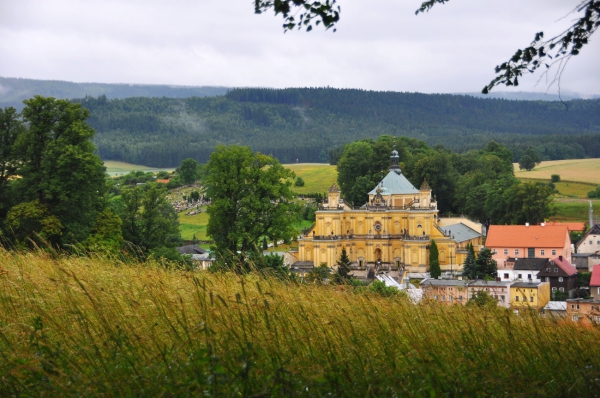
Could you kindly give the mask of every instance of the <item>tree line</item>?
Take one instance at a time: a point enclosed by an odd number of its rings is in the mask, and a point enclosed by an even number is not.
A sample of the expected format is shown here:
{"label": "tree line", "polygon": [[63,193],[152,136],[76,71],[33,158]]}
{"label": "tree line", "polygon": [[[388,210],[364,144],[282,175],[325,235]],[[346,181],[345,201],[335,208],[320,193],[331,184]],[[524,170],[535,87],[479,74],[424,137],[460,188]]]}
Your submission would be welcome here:
{"label": "tree line", "polygon": [[189,157],[206,164],[215,146],[232,144],[249,145],[256,151],[275,156],[281,163],[304,162],[335,162],[335,153],[346,143],[365,138],[375,138],[385,134],[400,135],[421,140],[432,146],[439,144],[460,153],[484,147],[491,138],[511,149],[514,161],[518,161],[528,147],[534,147],[543,160],[600,156],[600,100],[575,100],[566,102],[567,107],[559,102],[535,101],[513,101],[498,99],[483,99],[462,95],[405,93],[323,88],[295,89],[235,89],[220,97],[162,98],[142,98],[112,99],[87,97],[75,101],[92,112],[88,123],[98,132],[94,141],[102,158],[160,167],[174,167]]}
{"label": "tree line", "polygon": [[527,222],[535,224],[545,220],[552,215],[551,196],[555,190],[550,183],[521,182],[514,175],[512,162],[513,154],[504,146],[492,140],[482,149],[468,151],[461,154],[454,152],[441,145],[430,147],[425,142],[405,137],[394,138],[385,134],[376,140],[369,139],[356,141],[344,147],[337,166],[338,172],[338,181],[342,194],[346,201],[358,207],[367,202],[368,194],[386,174],[389,168],[391,150],[395,147],[399,154],[401,171],[417,189],[426,180],[431,188],[441,214],[463,214],[479,221],[487,227],[491,224],[523,224]]}

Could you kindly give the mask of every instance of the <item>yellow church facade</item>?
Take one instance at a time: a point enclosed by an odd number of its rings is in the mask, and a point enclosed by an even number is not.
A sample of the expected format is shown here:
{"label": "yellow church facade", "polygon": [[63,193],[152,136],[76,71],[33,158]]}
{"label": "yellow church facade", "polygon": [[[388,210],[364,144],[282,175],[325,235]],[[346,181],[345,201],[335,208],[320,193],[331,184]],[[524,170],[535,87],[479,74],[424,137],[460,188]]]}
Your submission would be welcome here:
{"label": "yellow church facade", "polygon": [[320,206],[316,214],[315,224],[299,242],[298,255],[300,262],[306,265],[310,263],[314,266],[325,264],[335,269],[344,248],[352,263],[351,267],[355,275],[367,277],[368,273],[388,272],[397,275],[403,271],[422,273],[429,271],[429,252],[431,241],[435,240],[438,247],[440,264],[442,271],[460,272],[467,254],[466,247],[467,243],[473,243],[477,252],[482,245],[482,236],[476,225],[469,226],[463,223],[457,222],[441,228],[436,201],[428,184],[424,181],[420,189],[416,189],[405,177],[398,166],[399,162],[398,153],[394,150],[391,157],[391,164],[389,172],[369,194],[368,202],[360,207],[352,207],[345,203],[341,197],[339,189],[334,185],[329,189],[327,202]]}

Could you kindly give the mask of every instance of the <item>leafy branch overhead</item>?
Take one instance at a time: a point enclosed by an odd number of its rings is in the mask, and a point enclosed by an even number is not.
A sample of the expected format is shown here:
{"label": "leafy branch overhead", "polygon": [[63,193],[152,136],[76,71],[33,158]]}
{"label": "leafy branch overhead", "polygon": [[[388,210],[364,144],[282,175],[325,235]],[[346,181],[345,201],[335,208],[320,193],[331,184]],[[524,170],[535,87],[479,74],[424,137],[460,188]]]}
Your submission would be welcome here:
{"label": "leafy branch overhead", "polygon": [[[299,29],[305,28],[307,32],[312,30],[314,21],[315,26],[322,24],[328,29],[332,28],[339,20],[341,10],[339,6],[335,6],[336,0],[315,1],[305,0],[255,0],[255,13],[260,14],[270,9],[275,10],[275,15],[282,14],[285,20],[283,25],[284,31],[292,30],[297,27]],[[337,31],[334,27],[333,32]]]}
{"label": "leafy branch overhead", "polygon": [[[541,77],[545,76],[553,65],[557,64],[556,74],[551,83],[557,81],[569,60],[573,55],[578,55],[582,48],[589,43],[590,38],[600,24],[600,0],[584,0],[568,14],[583,12],[583,16],[579,18],[567,29],[558,35],[546,40],[543,32],[538,32],[528,47],[517,50],[513,56],[507,61],[502,63],[495,68],[496,77],[487,85],[483,88],[482,93],[486,94],[495,87],[500,85],[511,86],[518,86],[520,77],[525,73],[533,73],[541,67],[546,69]],[[316,26],[322,23],[328,29],[334,26],[340,19],[340,7],[336,5],[336,0],[329,1],[291,0],[255,0],[255,13],[261,13],[272,8],[276,15],[282,14],[285,20],[283,27],[285,31],[305,27],[307,31],[311,31],[313,20]],[[444,4],[451,0],[427,0],[416,10],[415,14],[423,13],[428,11],[437,4]]]}

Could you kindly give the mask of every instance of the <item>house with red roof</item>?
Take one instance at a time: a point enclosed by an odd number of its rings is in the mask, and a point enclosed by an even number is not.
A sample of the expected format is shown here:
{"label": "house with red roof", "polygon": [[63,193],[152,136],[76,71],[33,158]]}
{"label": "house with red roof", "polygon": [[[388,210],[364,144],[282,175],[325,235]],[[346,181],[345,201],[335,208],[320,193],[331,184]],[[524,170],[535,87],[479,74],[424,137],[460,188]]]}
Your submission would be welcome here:
{"label": "house with red roof", "polygon": [[562,225],[566,226],[569,230],[569,232],[584,232],[585,230],[585,222],[562,222],[552,221],[554,222],[550,222],[546,223],[546,225],[551,226]]}
{"label": "house with red roof", "polygon": [[543,223],[540,225],[490,225],[485,246],[491,250],[493,254],[493,259],[497,261],[499,269],[510,267],[506,263],[507,258],[544,258],[551,259],[561,256],[569,262],[571,261],[571,243],[569,233],[569,229],[564,225],[548,225]]}
{"label": "house with red roof", "polygon": [[569,293],[569,297],[573,296],[577,288],[577,270],[573,265],[562,256],[560,256],[548,262],[548,264],[538,274],[538,278],[542,281],[549,282],[552,296],[554,296],[556,292],[565,293]]}
{"label": "house with red roof", "polygon": [[593,299],[598,300],[600,300],[600,264],[597,264],[593,266],[592,274],[590,282],[590,293]]}

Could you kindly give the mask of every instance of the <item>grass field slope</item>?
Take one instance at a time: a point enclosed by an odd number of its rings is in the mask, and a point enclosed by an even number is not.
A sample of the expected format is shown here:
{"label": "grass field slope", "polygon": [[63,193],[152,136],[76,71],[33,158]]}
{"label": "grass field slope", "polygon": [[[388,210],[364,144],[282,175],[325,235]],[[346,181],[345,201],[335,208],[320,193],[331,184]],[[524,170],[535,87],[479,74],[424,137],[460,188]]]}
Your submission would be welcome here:
{"label": "grass field slope", "polygon": [[300,164],[285,164],[284,167],[290,169],[295,173],[297,177],[301,177],[306,184],[302,187],[293,186],[293,191],[299,194],[314,193],[323,193],[328,191],[332,184],[337,183],[337,166],[327,164],[313,163],[304,163]]}
{"label": "grass field slope", "polygon": [[552,174],[556,174],[560,175],[562,181],[567,181],[587,183],[596,185],[600,185],[600,158],[592,158],[590,159],[577,159],[550,161],[546,161],[542,162],[531,171],[519,170],[519,166],[515,162],[515,174],[518,178],[535,179],[543,179],[550,180]]}
{"label": "grass field slope", "polygon": [[327,397],[462,396],[593,397],[600,391],[600,330],[504,310],[443,306],[430,303],[415,306],[401,298],[387,298],[346,286],[304,285],[255,274],[244,276],[225,273],[178,271],[157,263],[125,263],[111,258],[0,251],[0,396],[84,396]]}

